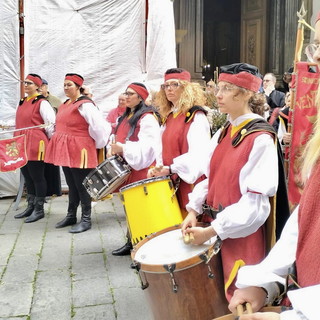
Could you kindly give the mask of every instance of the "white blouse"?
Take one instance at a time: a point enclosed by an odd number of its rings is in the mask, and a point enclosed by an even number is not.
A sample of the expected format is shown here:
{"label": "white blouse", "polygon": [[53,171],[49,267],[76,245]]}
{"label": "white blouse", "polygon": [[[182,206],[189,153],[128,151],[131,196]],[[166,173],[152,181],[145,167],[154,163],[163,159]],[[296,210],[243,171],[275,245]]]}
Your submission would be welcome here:
{"label": "white blouse", "polygon": [[154,115],[150,113],[145,115],[140,121],[140,129],[138,135],[138,141],[127,141],[123,146],[123,157],[132,168],[136,170],[141,170],[150,166],[155,160],[159,153],[159,148],[161,148],[160,126],[157,120]]}
{"label": "white blouse", "polygon": [[[255,140],[247,162],[240,171],[239,180],[240,190],[242,195],[238,202],[226,207],[223,211],[218,214],[216,219],[212,222],[212,226],[221,239],[245,237],[257,231],[259,227],[263,225],[270,213],[270,208],[269,197],[274,196],[277,190],[278,182],[278,167],[277,148],[272,137],[268,134],[261,134]],[[208,178],[195,186],[192,193],[189,194],[189,202],[186,208],[189,212],[191,209],[195,210],[198,214],[202,213],[202,205],[206,199],[208,191]],[[188,175],[193,179],[203,173],[208,177],[210,173],[210,160],[215,149],[220,132],[220,129],[212,138],[206,152],[201,155],[201,163],[198,162],[198,171]],[[262,118],[255,114],[246,114],[238,118],[230,124],[237,126],[247,119],[258,118]]]}

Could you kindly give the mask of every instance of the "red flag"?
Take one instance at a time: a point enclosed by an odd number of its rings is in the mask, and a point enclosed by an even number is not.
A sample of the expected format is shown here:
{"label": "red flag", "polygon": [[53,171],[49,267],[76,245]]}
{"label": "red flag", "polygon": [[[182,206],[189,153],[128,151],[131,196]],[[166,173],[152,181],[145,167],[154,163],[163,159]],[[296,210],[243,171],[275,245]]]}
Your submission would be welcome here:
{"label": "red flag", "polygon": [[13,171],[24,166],[28,162],[26,151],[26,142],[25,135],[22,135],[7,139],[0,140],[0,172],[4,172]]}
{"label": "red flag", "polygon": [[313,125],[316,119],[317,113],[317,109],[315,105],[315,99],[319,83],[319,78],[320,74],[318,69],[317,72],[309,72],[309,63],[305,62],[299,62],[296,66],[296,73],[293,80],[296,90],[295,98],[292,117],[292,137],[289,158],[288,183],[288,195],[290,207],[292,209],[299,203],[303,187],[301,181],[301,171],[302,153],[312,131]]}

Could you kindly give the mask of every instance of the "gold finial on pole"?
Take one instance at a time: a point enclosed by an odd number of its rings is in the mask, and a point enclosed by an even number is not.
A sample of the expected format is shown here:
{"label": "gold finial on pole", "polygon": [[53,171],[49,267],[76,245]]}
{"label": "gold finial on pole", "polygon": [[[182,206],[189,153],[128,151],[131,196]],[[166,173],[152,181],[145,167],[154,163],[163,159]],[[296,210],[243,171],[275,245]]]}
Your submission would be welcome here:
{"label": "gold finial on pole", "polygon": [[305,9],[304,2],[303,0],[300,10],[297,12],[298,20],[297,34],[296,43],[295,53],[294,62],[295,62],[294,67],[295,68],[296,61],[297,62],[301,61],[301,55],[304,39],[304,17],[306,16],[307,12]]}

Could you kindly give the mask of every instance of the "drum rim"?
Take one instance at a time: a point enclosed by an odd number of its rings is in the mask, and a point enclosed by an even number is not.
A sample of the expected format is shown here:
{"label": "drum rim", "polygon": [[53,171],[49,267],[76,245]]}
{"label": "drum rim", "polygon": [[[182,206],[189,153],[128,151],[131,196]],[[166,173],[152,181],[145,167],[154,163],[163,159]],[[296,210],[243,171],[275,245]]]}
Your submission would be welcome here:
{"label": "drum rim", "polygon": [[123,157],[122,157],[119,155],[114,155],[106,159],[102,162],[99,164],[98,165],[95,169],[101,168],[105,163],[109,163],[113,160],[120,160],[118,161],[125,165],[127,164]]}
{"label": "drum rim", "polygon": [[[139,261],[135,260],[135,256],[139,249],[141,247],[147,242],[158,236],[166,233],[171,231],[179,229],[182,225],[176,225],[174,226],[168,227],[160,231],[153,233],[149,235],[138,243],[138,244],[134,246],[131,252],[131,257],[135,264],[140,267],[138,269],[148,273],[168,273],[167,269],[163,266],[166,264],[151,264],[143,263]],[[200,252],[196,255],[187,259],[175,263],[175,268],[173,272],[183,271],[184,270],[190,268],[199,264],[206,261],[200,258],[200,254],[210,253],[214,250],[214,243],[207,248]]]}
{"label": "drum rim", "polygon": [[129,184],[119,189],[121,190],[118,191],[122,192],[128,189],[130,189],[137,186],[147,184],[153,182],[165,180],[171,180],[170,177],[171,176],[160,176],[158,177],[154,177],[140,180]]}

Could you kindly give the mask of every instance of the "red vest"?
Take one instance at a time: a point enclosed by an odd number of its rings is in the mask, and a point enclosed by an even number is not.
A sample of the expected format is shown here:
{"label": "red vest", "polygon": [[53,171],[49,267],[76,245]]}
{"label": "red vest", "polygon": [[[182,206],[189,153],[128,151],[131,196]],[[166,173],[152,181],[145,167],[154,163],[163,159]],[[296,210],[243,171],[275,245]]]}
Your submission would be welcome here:
{"label": "red vest", "polygon": [[64,103],[59,107],[56,119],[56,131],[49,144],[45,161],[60,166],[64,166],[72,168],[95,168],[98,164],[97,152],[94,139],[91,138],[88,131],[89,125],[79,112],[78,108],[84,103],[90,100],[76,100],[75,102],[68,104]]}
{"label": "red vest", "polygon": [[[224,208],[233,204],[239,201],[241,196],[239,181],[240,171],[248,160],[249,155],[252,149],[255,138],[264,132],[254,132],[245,137],[241,143],[237,147],[232,147],[230,134],[232,125],[230,125],[226,134],[216,148],[212,156],[210,164],[210,170],[207,203],[214,208],[218,209],[220,205]],[[248,264],[257,264],[265,257],[266,251],[266,244],[264,227],[260,227],[256,232],[244,238],[233,239],[229,238],[224,240],[221,249],[221,255],[222,259],[225,284],[229,284],[226,293],[228,301],[232,297],[233,293],[236,288],[234,284],[236,279],[236,273],[238,269],[243,263]]]}
{"label": "red vest", "polygon": [[318,196],[320,188],[320,163],[318,161],[307,183],[302,195],[300,202],[298,221],[299,228],[298,243],[296,256],[297,278],[298,284],[302,287],[314,285],[320,283],[320,257],[319,253],[320,235],[320,204]]}
{"label": "red vest", "polygon": [[[46,150],[49,140],[43,128],[34,128],[36,129],[20,130],[15,132],[13,136],[18,136],[24,134],[26,135],[26,149],[28,160],[37,161],[44,160]],[[44,124],[43,120],[40,113],[40,107],[41,103],[44,99],[43,97],[41,98],[36,97],[27,101],[27,98],[24,99],[21,105],[18,106],[16,114],[16,129],[27,127],[36,126]]]}
{"label": "red vest", "polygon": [[[186,115],[180,112],[175,118],[171,112],[166,120],[166,127],[162,135],[162,143],[163,149],[162,153],[164,165],[170,165],[173,163],[173,159],[183,154],[188,152],[189,147],[188,145],[187,136],[189,129],[194,117],[189,122],[185,123]],[[189,202],[188,195],[192,190],[194,186],[193,184],[188,184],[181,179],[179,188],[177,192],[177,196],[181,209],[185,209],[186,205]]]}
{"label": "red vest", "polygon": [[[128,134],[130,130],[130,125],[128,121],[128,118],[124,118],[118,127],[116,134],[116,138],[117,142],[124,143],[126,142],[126,139]],[[131,172],[127,180],[126,179],[125,185],[139,181],[147,178],[147,173],[149,168],[145,168],[140,170],[135,170],[131,167]],[[142,118],[146,115],[151,113],[152,115],[152,112],[148,112],[143,114],[140,118],[137,123],[134,131],[132,135],[130,136],[129,141],[138,141],[138,135],[140,131],[140,123]]]}

